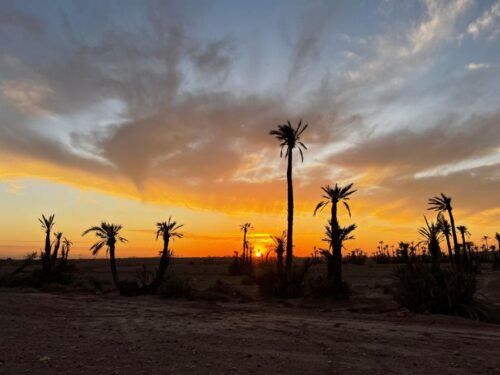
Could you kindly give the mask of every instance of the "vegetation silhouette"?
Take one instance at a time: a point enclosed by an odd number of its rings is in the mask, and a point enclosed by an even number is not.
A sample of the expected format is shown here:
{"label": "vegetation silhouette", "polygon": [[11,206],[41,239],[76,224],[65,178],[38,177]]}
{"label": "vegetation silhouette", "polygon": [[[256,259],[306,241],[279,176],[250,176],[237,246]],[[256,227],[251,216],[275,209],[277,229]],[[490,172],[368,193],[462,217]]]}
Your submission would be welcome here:
{"label": "vegetation silhouette", "polygon": [[93,244],[90,249],[94,256],[98,254],[102,247],[106,246],[110,259],[110,268],[114,284],[117,289],[121,291],[121,287],[117,269],[115,255],[116,245],[116,241],[124,243],[128,240],[120,236],[120,232],[122,228],[122,225],[111,224],[103,221],[100,226],[94,226],[84,231],[81,236],[84,236],[90,233],[94,233],[99,240]]}
{"label": "vegetation silhouette", "polygon": [[164,280],[167,269],[170,261],[171,253],[169,246],[170,240],[174,240],[176,238],[182,238],[183,234],[179,232],[179,229],[183,227],[183,224],[178,224],[169,217],[168,221],[161,222],[157,223],[157,227],[156,240],[161,236],[163,240],[163,248],[160,254],[160,259],[159,264],[156,275],[154,279],[148,288],[151,293],[155,293],[161,285]]}
{"label": "vegetation silhouette", "polygon": [[280,157],[285,157],[287,160],[287,213],[287,232],[286,255],[286,270],[287,278],[291,277],[291,273],[293,258],[293,232],[294,210],[293,175],[292,177],[293,161],[293,150],[297,148],[303,162],[303,150],[308,150],[304,143],[300,141],[301,134],[307,129],[308,124],[303,125],[301,119],[298,125],[295,129],[289,121],[284,124],[278,125],[277,129],[271,130],[269,134],[275,137],[280,143]]}
{"label": "vegetation silhouette", "polygon": [[428,202],[429,207],[428,210],[433,210],[442,213],[447,212],[449,217],[452,234],[454,246],[455,254],[455,260],[456,264],[460,264],[460,254],[459,247],[456,230],[454,218],[452,211],[451,198],[442,193],[441,192],[440,196],[436,196],[429,199]]}
{"label": "vegetation silhouette", "polygon": [[314,211],[314,215],[329,205],[331,205],[330,219],[325,227],[326,231],[326,237],[322,240],[329,244],[329,249],[320,251],[325,256],[327,263],[327,277],[331,282],[334,296],[342,292],[342,249],[344,241],[354,238],[351,234],[356,228],[355,224],[344,227],[340,227],[338,219],[338,204],[341,202],[346,209],[350,218],[351,214],[348,202],[352,194],[357,191],[352,189],[353,182],[343,187],[336,184],[333,188],[329,185],[322,187],[324,200],[318,203]]}

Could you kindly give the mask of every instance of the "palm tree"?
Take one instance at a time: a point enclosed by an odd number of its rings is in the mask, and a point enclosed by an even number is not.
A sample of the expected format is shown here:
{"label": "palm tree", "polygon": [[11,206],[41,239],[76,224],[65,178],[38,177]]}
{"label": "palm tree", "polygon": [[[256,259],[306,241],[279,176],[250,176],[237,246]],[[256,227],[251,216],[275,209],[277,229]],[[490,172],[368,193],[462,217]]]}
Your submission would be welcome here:
{"label": "palm tree", "polygon": [[450,261],[451,263],[453,260],[452,250],[450,241],[451,231],[451,226],[442,213],[439,213],[437,219],[438,225],[441,232],[445,237],[447,245],[448,253]]}
{"label": "palm tree", "polygon": [[400,252],[402,256],[404,262],[409,265],[410,263],[409,252],[410,244],[405,242],[399,242],[399,246]]}
{"label": "palm tree", "polygon": [[457,226],[457,230],[460,232],[462,239],[462,246],[465,260],[469,259],[468,258],[468,254],[467,253],[468,249],[466,240],[465,239],[466,235],[468,237],[470,237],[470,232],[469,232],[467,227],[462,225],[461,226]]}
{"label": "palm tree", "polygon": [[332,283],[334,297],[341,291],[342,285],[341,253],[340,256],[340,267],[338,263],[339,256],[338,251],[336,252],[333,246],[343,247],[343,243],[348,240],[354,239],[354,236],[350,234],[357,228],[356,224],[348,225],[350,226],[337,228],[335,232],[332,231],[332,225],[325,225],[325,231],[326,237],[322,239],[329,244],[329,249],[321,249],[321,254],[325,257],[327,265],[327,277]]}
{"label": "palm tree", "polygon": [[439,269],[439,261],[441,254],[440,246],[441,234],[439,226],[433,222],[429,223],[426,217],[424,215],[426,226],[419,228],[418,232],[424,239],[422,242],[426,243],[430,254],[432,258],[432,263],[434,271],[435,270]]}
{"label": "palm tree", "polygon": [[482,237],[482,241],[484,241],[486,246],[487,249],[489,247],[488,242],[488,241],[490,238],[489,236],[485,235]]}
{"label": "palm tree", "polygon": [[277,267],[278,273],[281,277],[283,273],[283,255],[285,251],[286,233],[284,230],[281,236],[271,236],[271,238],[274,242],[275,247],[274,250],[276,254],[277,258]]}
{"label": "palm tree", "polygon": [[38,219],[41,224],[42,228],[45,232],[45,241],[44,252],[42,258],[42,266],[45,283],[49,280],[51,272],[51,245],[50,238],[51,232],[55,223],[54,219],[56,215],[52,214],[47,218],[42,213],[42,218]]}
{"label": "palm tree", "polygon": [[[284,154],[285,159],[288,159],[287,172],[287,184],[288,206],[288,218],[286,253],[286,271],[288,275],[290,275],[293,258],[293,231],[294,209],[293,184],[292,179],[293,155],[293,151],[296,147],[300,153],[301,159],[303,162],[303,149],[307,151],[307,147],[300,141],[300,137],[307,128],[309,124],[302,125],[302,119],[295,129],[288,120],[286,124],[278,125],[277,129],[270,131],[269,134],[273,136],[281,142],[280,145],[281,149],[280,154],[282,158]],[[285,154],[282,153],[285,148]]]}
{"label": "palm tree", "polygon": [[314,211],[314,216],[319,211],[321,211],[331,203],[331,214],[329,222],[330,226],[326,234],[331,233],[327,237],[331,239],[330,245],[329,247],[332,252],[332,256],[331,260],[332,264],[328,265],[328,272],[333,278],[335,287],[340,287],[342,280],[341,270],[342,264],[342,242],[341,238],[342,234],[337,216],[338,210],[338,205],[341,201],[351,217],[351,211],[348,203],[350,196],[357,190],[352,190],[353,182],[343,187],[337,184],[333,187],[327,185],[322,187],[324,200],[318,203]]}
{"label": "palm tree", "polygon": [[63,234],[62,232],[57,232],[53,234],[55,235],[54,236],[56,240],[56,241],[54,245],[54,249],[51,256],[51,261],[52,265],[54,265],[57,259],[58,254],[61,243],[61,239]]}
{"label": "palm tree", "polygon": [[248,222],[241,225],[240,224],[240,229],[243,233],[243,251],[242,255],[243,261],[244,264],[247,260],[248,255],[247,253],[248,249],[247,234],[249,230],[253,229],[253,228],[251,223]]}
{"label": "palm tree", "polygon": [[455,260],[458,265],[460,259],[460,255],[458,241],[456,231],[454,218],[452,213],[451,198],[442,193],[440,194],[442,195],[433,197],[428,200],[428,205],[430,206],[427,210],[432,210],[440,212],[447,212],[449,216],[452,234],[455,252]]}
{"label": "palm tree", "polygon": [[71,247],[74,244],[68,238],[64,237],[62,241],[61,260],[61,265],[65,265],[67,261]]}
{"label": "palm tree", "polygon": [[179,224],[170,217],[169,217],[168,221],[160,222],[157,223],[157,231],[156,238],[157,240],[161,234],[163,241],[163,249],[161,252],[160,263],[155,278],[149,287],[150,291],[154,293],[161,284],[164,279],[164,276],[170,261],[170,256],[169,243],[171,239],[182,238],[183,234],[177,231],[185,225]]}
{"label": "palm tree", "polygon": [[110,267],[113,281],[118,290],[121,290],[117,271],[115,255],[115,247],[117,241],[124,243],[128,241],[119,235],[122,226],[119,225],[102,222],[100,226],[94,226],[83,232],[82,237],[93,231],[98,239],[98,241],[91,246],[92,255],[97,255],[102,247],[106,245],[110,258]]}

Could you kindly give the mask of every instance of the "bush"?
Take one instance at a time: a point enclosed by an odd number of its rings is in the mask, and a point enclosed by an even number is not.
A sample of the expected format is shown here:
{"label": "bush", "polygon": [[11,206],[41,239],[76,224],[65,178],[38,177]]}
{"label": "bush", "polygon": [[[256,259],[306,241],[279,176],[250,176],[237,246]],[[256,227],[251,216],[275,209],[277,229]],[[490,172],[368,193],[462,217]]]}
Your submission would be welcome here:
{"label": "bush", "polygon": [[339,291],[335,291],[332,284],[332,281],[326,277],[322,275],[316,277],[308,279],[306,285],[306,296],[314,298],[319,298],[332,297],[336,300],[349,300],[351,293],[351,289],[350,284],[344,281],[342,282],[341,287]]}
{"label": "bush", "polygon": [[261,267],[260,272],[256,279],[259,289],[260,294],[267,297],[294,298],[300,297],[304,295],[305,279],[306,275],[312,263],[307,260],[300,265],[294,264],[289,278],[287,281],[284,273],[282,277],[279,275],[275,264],[269,263],[263,263]]}
{"label": "bush", "polygon": [[249,300],[250,298],[240,290],[236,288],[231,284],[219,279],[214,284],[206,289],[204,294],[200,297],[209,297],[214,300],[226,300],[228,299],[223,297],[229,297],[236,298],[242,300]]}
{"label": "bush", "polygon": [[348,255],[344,257],[344,262],[350,264],[360,265],[364,265],[366,263],[367,257],[366,253],[365,253],[361,250],[354,250]]}
{"label": "bush", "polygon": [[167,276],[167,277],[160,287],[158,293],[161,297],[168,298],[180,298],[191,299],[195,297],[196,290],[189,279],[185,279],[179,278],[171,274]]}
{"label": "bush", "polygon": [[233,257],[231,262],[228,268],[229,275],[233,276],[248,275],[253,275],[254,270],[253,263],[245,262],[244,262],[242,258],[238,257]]}
{"label": "bush", "polygon": [[433,271],[429,266],[422,264],[415,264],[411,267],[400,267],[395,270],[395,288],[393,292],[394,297],[399,304],[413,312],[420,313],[426,313],[456,315],[472,319],[490,321],[488,314],[484,309],[474,298],[476,287],[476,280],[475,275],[459,268],[441,269]]}

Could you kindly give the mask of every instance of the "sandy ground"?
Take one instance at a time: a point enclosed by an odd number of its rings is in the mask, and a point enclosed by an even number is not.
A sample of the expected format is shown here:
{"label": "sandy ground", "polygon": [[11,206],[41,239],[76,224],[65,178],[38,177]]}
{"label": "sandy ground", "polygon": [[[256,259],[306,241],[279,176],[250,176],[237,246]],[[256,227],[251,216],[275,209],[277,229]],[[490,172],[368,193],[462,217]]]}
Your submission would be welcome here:
{"label": "sandy ground", "polygon": [[[225,374],[230,373],[253,374],[320,374],[333,373],[352,374],[429,373],[450,374],[500,374],[500,326],[453,317],[410,314],[401,310],[375,288],[362,284],[362,280],[373,280],[373,273],[381,272],[381,267],[346,269],[346,276],[356,280],[355,289],[371,290],[370,294],[357,293],[349,303],[316,305],[299,301],[282,303],[261,301],[243,302],[221,302],[165,300],[154,297],[122,298],[113,294],[92,295],[88,294],[23,292],[12,289],[0,290],[0,374]],[[500,274],[482,278],[482,289],[499,284]],[[211,275],[215,272],[199,271],[204,267],[196,267],[198,274]],[[498,292],[489,295],[495,304]]]}

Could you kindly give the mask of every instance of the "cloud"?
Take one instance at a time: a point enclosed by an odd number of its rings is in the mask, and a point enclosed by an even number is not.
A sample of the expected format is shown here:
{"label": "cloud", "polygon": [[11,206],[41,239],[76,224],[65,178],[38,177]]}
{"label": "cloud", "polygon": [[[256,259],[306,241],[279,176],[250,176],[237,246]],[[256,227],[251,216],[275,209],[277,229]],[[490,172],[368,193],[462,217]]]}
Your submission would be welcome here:
{"label": "cloud", "polygon": [[485,33],[489,33],[489,38],[494,38],[500,34],[500,28],[496,21],[500,18],[500,2],[495,2],[491,8],[487,10],[478,18],[467,26],[467,33],[474,38],[478,38],[481,34]]}
{"label": "cloud", "polygon": [[467,69],[472,71],[482,69],[487,69],[491,67],[491,65],[486,63],[470,63],[467,65]]}

